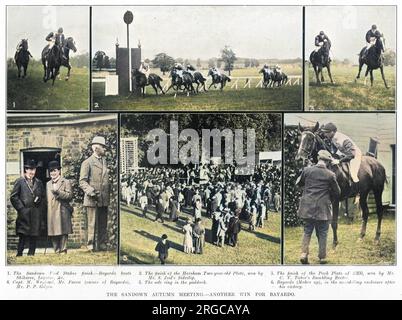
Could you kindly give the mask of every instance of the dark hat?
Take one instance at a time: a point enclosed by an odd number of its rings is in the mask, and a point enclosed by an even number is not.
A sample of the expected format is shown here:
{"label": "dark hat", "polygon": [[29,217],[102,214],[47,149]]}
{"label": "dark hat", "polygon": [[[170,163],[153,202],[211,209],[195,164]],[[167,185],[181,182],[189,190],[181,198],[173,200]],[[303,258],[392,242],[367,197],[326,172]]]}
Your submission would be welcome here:
{"label": "dark hat", "polygon": [[327,132],[335,131],[336,133],[337,129],[337,127],[332,123],[330,122],[326,124],[321,128],[322,131]]}
{"label": "dark hat", "polygon": [[165,234],[163,234],[162,237],[162,239],[167,239],[169,237]]}
{"label": "dark hat", "polygon": [[33,159],[28,159],[30,160],[26,160],[24,164],[24,168],[26,168],[33,169],[38,167],[38,166],[35,160]]}
{"label": "dark hat", "polygon": [[49,172],[50,171],[52,171],[54,169],[60,170],[61,168],[61,167],[58,161],[50,161],[48,165]]}
{"label": "dark hat", "polygon": [[372,26],[373,31],[374,30],[378,29],[377,28],[377,27],[374,23]]}
{"label": "dark hat", "polygon": [[320,35],[324,35],[324,31],[320,31],[319,35],[320,33]]}

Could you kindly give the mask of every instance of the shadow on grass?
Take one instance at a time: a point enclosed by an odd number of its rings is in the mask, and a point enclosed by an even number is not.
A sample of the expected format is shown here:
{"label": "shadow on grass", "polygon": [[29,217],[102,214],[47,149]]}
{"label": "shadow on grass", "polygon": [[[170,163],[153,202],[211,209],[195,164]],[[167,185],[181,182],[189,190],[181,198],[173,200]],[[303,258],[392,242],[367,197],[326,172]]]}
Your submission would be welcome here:
{"label": "shadow on grass", "polygon": [[261,239],[278,244],[280,244],[281,241],[279,237],[276,237],[272,236],[256,231],[252,231],[248,229],[243,229],[242,227],[242,231],[244,231],[252,234]]}
{"label": "shadow on grass", "polygon": [[[157,242],[161,241],[160,240],[160,236],[156,236],[146,231],[142,230],[134,230],[134,232],[142,236],[154,241],[156,247]],[[184,251],[184,247],[168,239],[168,240],[170,244],[170,248],[183,252]]]}
{"label": "shadow on grass", "polygon": [[119,264],[155,264],[156,258],[157,257],[147,253],[135,253],[136,256],[135,256],[124,251],[123,250],[120,254]]}
{"label": "shadow on grass", "polygon": [[309,85],[311,87],[316,87],[320,88],[320,87],[324,88],[335,87],[340,87],[343,85],[341,84],[340,84],[335,81],[335,83],[325,82],[324,83],[310,82]]}

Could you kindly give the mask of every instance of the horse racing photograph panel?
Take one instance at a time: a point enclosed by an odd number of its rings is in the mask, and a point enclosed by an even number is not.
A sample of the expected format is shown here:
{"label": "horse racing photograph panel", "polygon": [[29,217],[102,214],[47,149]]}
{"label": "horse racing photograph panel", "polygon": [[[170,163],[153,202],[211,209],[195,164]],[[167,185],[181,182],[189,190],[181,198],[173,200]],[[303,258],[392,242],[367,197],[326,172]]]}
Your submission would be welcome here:
{"label": "horse racing photograph panel", "polygon": [[281,264],[281,114],[210,114],[121,114],[120,160],[120,264],[222,265],[266,265]]}
{"label": "horse racing photograph panel", "polygon": [[396,6],[306,6],[305,11],[305,110],[351,111],[364,110],[370,111],[383,110],[395,111],[396,91]]}
{"label": "horse racing photograph panel", "polygon": [[117,114],[87,114],[53,113],[37,114],[9,114],[7,121],[6,181],[7,185],[7,265],[117,265],[118,221],[117,131],[118,119]]}
{"label": "horse racing photograph panel", "polygon": [[[396,116],[392,113],[364,113],[360,114],[332,113],[285,114],[284,123],[284,226],[284,260],[286,264],[374,265],[392,265],[396,263],[396,206]],[[313,237],[314,229],[317,239]]]}
{"label": "horse racing photograph panel", "polygon": [[302,6],[136,6],[132,7],[114,6],[92,6],[92,110],[169,111],[267,111],[302,110]]}
{"label": "horse racing photograph panel", "polygon": [[70,111],[89,111],[90,104],[89,45],[89,6],[7,6],[7,111],[19,111],[26,110],[31,112],[37,110],[47,111],[51,110]]}

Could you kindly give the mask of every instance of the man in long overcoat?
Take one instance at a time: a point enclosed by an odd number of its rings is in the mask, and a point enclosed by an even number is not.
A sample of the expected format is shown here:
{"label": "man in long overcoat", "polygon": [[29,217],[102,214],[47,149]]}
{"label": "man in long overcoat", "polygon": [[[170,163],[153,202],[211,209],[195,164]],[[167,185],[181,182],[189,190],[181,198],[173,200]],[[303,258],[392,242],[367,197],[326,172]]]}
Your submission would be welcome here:
{"label": "man in long overcoat", "polygon": [[44,208],[45,190],[41,181],[35,177],[37,165],[35,160],[28,160],[24,165],[24,175],[16,180],[10,196],[11,203],[17,212],[16,227],[16,233],[19,237],[19,240],[17,250],[17,256],[22,256],[25,247],[25,243],[29,241],[29,248],[28,255],[34,255],[36,248],[36,238],[40,235],[41,223],[44,217]]}
{"label": "man in long overcoat", "polygon": [[101,251],[106,250],[107,233],[108,208],[110,201],[110,195],[109,172],[105,155],[106,145],[105,137],[95,136],[91,144],[93,154],[81,164],[79,186],[85,192],[83,206],[86,207],[88,229],[87,232],[87,246],[90,251]]}
{"label": "man in long overcoat", "polygon": [[61,165],[56,161],[52,161],[48,163],[48,168],[51,180],[47,182],[46,190],[47,192],[47,227],[48,235],[51,239],[55,253],[67,253],[67,246],[68,234],[73,234],[72,225],[72,217],[73,209],[70,203],[73,197],[73,192],[71,182],[67,179],[61,176]]}
{"label": "man in long overcoat", "polygon": [[332,218],[332,204],[331,199],[339,197],[340,193],[340,189],[334,173],[326,168],[332,161],[332,155],[326,150],[321,150],[318,154],[318,163],[313,166],[305,168],[296,183],[300,186],[304,187],[303,193],[300,200],[300,204],[298,212],[298,216],[304,220],[304,234],[302,242],[302,251],[300,260],[302,264],[308,264],[309,246],[312,234],[315,228],[318,240],[319,250],[318,256],[321,264],[326,264],[326,251],[329,222]]}

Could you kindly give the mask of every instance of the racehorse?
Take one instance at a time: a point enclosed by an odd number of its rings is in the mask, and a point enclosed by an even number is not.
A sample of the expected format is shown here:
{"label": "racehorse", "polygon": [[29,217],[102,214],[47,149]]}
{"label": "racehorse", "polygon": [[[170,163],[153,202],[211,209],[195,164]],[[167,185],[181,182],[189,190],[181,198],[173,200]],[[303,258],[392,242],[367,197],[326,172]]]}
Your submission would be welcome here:
{"label": "racehorse", "polygon": [[[187,66],[187,73],[189,70],[192,71],[193,83],[196,83],[197,85],[196,90],[197,94],[199,91],[199,87],[201,84],[201,86],[204,90],[204,92],[206,92],[205,81],[206,83],[207,79],[205,79],[201,73],[202,72],[196,71],[196,70],[193,66],[189,66],[188,68]],[[191,75],[191,72],[190,73]]]}
{"label": "racehorse", "polygon": [[65,79],[67,82],[70,76],[71,65],[69,62],[69,54],[70,50],[74,50],[72,51],[75,52],[78,50],[76,48],[74,39],[71,37],[69,37],[64,41],[62,49],[64,54],[63,55],[61,62],[61,65],[68,68],[68,71]]}
{"label": "racehorse", "polygon": [[23,79],[24,77],[25,79],[29,61],[29,57],[33,57],[32,56],[28,49],[28,39],[22,39],[19,45],[18,44],[19,50],[16,51],[14,58],[18,71],[18,78],[20,78],[21,76],[21,68],[25,69],[22,76]]}
{"label": "racehorse", "polygon": [[273,71],[269,68],[263,68],[258,72],[263,74],[263,86],[266,88],[272,84],[271,81],[273,81],[273,75],[274,77]]}
{"label": "racehorse", "polygon": [[178,72],[178,70],[174,67],[173,67],[170,72],[170,76],[172,80],[171,84],[166,91],[167,92],[172,88],[176,91],[175,96],[175,98],[179,90],[184,90],[182,91],[187,92],[187,96],[189,96],[190,92],[194,92],[195,94],[195,90],[193,86],[193,78],[191,74],[186,72],[183,72],[181,78]]}
{"label": "racehorse", "polygon": [[287,75],[283,72],[282,71],[278,71],[275,67],[272,74],[272,86],[275,86],[276,83],[278,88],[280,86],[285,85],[288,79]]}
{"label": "racehorse", "polygon": [[230,82],[231,80],[229,77],[224,74],[219,75],[213,72],[212,69],[209,69],[208,76],[211,76],[212,78],[212,82],[210,85],[209,84],[208,91],[212,85],[220,84],[221,85],[220,90],[222,91],[224,86],[226,85],[226,82]]}
{"label": "racehorse", "polygon": [[[327,70],[330,80],[332,84],[334,83],[332,77],[330,67],[331,60],[329,56],[330,44],[328,41],[324,41],[324,42],[321,48],[317,51],[312,51],[310,55],[310,61],[313,67],[316,76],[316,80],[318,84],[319,84],[324,81],[323,72],[323,68],[327,68]],[[320,77],[321,75],[321,79],[320,81]]]}
{"label": "racehorse", "polygon": [[[370,191],[372,191],[375,197],[377,218],[378,220],[375,241],[379,243],[381,232],[381,224],[383,215],[382,196],[386,179],[386,174],[385,169],[378,160],[371,156],[362,156],[361,164],[358,173],[359,182],[354,185],[350,185],[349,171],[348,164],[344,163],[336,164],[332,164],[329,169],[335,173],[338,184],[341,190],[341,196],[337,199],[332,199],[333,215],[331,225],[333,232],[333,247],[335,248],[338,243],[337,229],[338,225],[339,202],[353,196],[360,194],[360,198],[359,202],[362,210],[362,223],[359,240],[361,240],[365,237],[369,211],[367,204],[367,198]],[[296,160],[301,159],[308,160],[312,163],[316,163],[318,151],[324,149],[330,151],[327,143],[319,136],[319,124],[318,121],[314,127],[303,127],[299,125],[299,132],[301,136],[299,148],[296,156]]]}
{"label": "racehorse", "polygon": [[373,85],[373,81],[374,79],[373,74],[373,70],[380,68],[381,73],[384,84],[387,89],[389,88],[386,82],[383,68],[384,68],[382,56],[381,54],[384,49],[383,43],[379,37],[373,46],[371,46],[365,54],[366,48],[365,46],[359,53],[359,70],[355,80],[355,82],[360,78],[360,74],[363,66],[366,63],[367,67],[365,74],[365,84],[369,72],[370,74],[371,87]]}
{"label": "racehorse", "polygon": [[42,51],[41,58],[42,56],[42,62],[44,69],[44,75],[43,79],[45,83],[46,82],[50,79],[52,79],[52,85],[54,85],[54,82],[56,78],[59,73],[59,71],[62,61],[62,56],[61,47],[57,45],[53,45],[49,51],[49,45],[47,45]]}
{"label": "racehorse", "polygon": [[158,88],[161,90],[162,94],[166,94],[165,93],[162,88],[160,82],[164,80],[159,76],[157,74],[151,73],[150,73],[148,77],[148,82],[146,77],[143,73],[138,71],[138,69],[137,69],[133,71],[133,77],[135,80],[136,86],[141,89],[142,95],[144,99],[145,97],[145,87],[149,85],[153,86],[152,87],[155,91],[156,95],[158,95]]}

